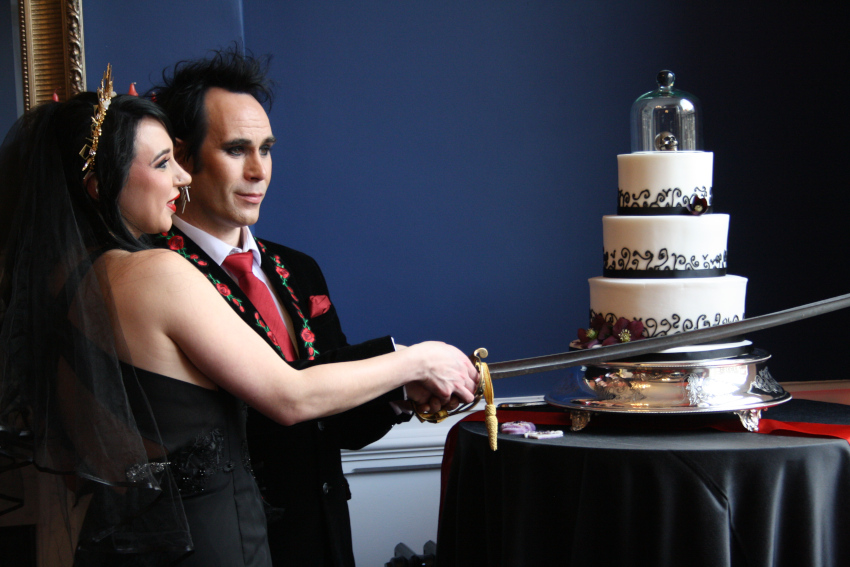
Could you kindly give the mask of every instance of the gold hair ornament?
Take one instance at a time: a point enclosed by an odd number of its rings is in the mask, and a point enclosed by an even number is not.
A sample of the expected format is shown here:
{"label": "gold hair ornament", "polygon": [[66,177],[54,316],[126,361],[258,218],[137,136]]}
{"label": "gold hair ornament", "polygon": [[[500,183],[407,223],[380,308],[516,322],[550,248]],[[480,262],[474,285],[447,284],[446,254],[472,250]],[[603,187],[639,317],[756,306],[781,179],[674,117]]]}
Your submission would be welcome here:
{"label": "gold hair ornament", "polygon": [[111,102],[111,100],[116,94],[113,90],[113,82],[112,77],[111,64],[107,64],[107,67],[97,91],[98,104],[94,106],[95,112],[92,118],[91,135],[88,139],[90,143],[83,146],[79,154],[85,161],[82,171],[86,173],[87,178],[94,170],[94,165],[100,137],[102,132],[102,125]]}

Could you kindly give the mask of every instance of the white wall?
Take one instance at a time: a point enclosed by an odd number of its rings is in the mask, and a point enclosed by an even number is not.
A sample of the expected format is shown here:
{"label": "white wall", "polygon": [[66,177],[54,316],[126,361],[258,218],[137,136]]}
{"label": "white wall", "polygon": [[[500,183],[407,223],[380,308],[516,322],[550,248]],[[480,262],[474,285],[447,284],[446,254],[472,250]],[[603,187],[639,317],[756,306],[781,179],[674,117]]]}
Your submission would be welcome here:
{"label": "white wall", "polygon": [[[349,503],[355,559],[358,567],[381,567],[393,557],[395,546],[402,542],[418,554],[422,554],[424,543],[437,540],[440,488],[440,469],[446,436],[452,426],[468,414],[463,414],[448,419],[439,424],[421,423],[414,417],[410,422],[398,425],[383,439],[359,451],[343,451],[343,468],[351,488],[352,498]],[[496,403],[523,403],[541,401],[542,397],[496,399]]]}

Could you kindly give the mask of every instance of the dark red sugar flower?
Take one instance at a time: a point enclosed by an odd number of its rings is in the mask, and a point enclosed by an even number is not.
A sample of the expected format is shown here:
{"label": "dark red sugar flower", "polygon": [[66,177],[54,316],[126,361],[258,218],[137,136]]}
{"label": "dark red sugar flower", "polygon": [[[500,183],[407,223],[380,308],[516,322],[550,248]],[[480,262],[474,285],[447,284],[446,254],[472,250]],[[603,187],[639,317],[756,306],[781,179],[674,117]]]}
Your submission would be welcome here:
{"label": "dark red sugar flower", "polygon": [[643,337],[644,325],[640,320],[629,321],[622,316],[614,325],[612,331],[618,342],[628,342],[641,339]]}
{"label": "dark red sugar flower", "polygon": [[591,348],[598,345],[600,343],[597,339],[598,333],[594,329],[591,328],[587,329],[578,329],[578,338],[579,342],[583,348]]}
{"label": "dark red sugar flower", "polygon": [[579,341],[583,348],[591,348],[598,345],[607,338],[610,334],[609,326],[602,315],[598,314],[592,319],[589,329],[579,329],[578,332]]}
{"label": "dark red sugar flower", "polygon": [[698,196],[694,195],[691,201],[687,206],[688,211],[693,215],[701,215],[708,210],[708,203],[706,199]]}
{"label": "dark red sugar flower", "polygon": [[644,327],[642,321],[636,320],[631,321],[621,316],[613,325],[605,320],[603,316],[597,315],[592,319],[589,329],[579,329],[577,334],[581,348],[592,348],[596,346],[607,346],[613,344],[643,339]]}

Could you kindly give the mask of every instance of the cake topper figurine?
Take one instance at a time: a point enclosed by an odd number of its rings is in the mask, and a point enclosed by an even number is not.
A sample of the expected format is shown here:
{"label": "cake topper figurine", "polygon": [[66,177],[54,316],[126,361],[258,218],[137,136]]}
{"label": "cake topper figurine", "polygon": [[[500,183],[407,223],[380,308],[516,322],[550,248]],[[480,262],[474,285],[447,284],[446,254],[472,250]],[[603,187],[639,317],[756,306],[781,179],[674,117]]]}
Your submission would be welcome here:
{"label": "cake topper figurine", "polygon": [[664,131],[656,135],[655,140],[655,149],[659,151],[674,151],[678,149],[678,142],[675,135],[668,131]]}

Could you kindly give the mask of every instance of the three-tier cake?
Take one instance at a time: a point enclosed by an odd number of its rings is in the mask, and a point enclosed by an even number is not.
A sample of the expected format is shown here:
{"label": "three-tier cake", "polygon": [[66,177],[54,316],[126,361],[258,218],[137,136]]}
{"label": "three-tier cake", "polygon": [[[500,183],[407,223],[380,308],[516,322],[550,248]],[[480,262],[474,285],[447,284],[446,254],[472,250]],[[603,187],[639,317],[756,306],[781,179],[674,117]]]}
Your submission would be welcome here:
{"label": "three-tier cake", "polygon": [[[727,274],[727,242],[729,215],[713,213],[714,198],[712,188],[713,154],[702,150],[698,101],[693,96],[673,88],[674,76],[669,70],[658,74],[658,88],[638,98],[632,108],[632,153],[617,155],[619,184],[617,214],[603,216],[603,276],[590,278],[590,328],[579,330],[579,339],[572,346],[585,347],[683,332],[741,320],[745,314],[746,278]],[[679,358],[729,356],[746,352],[751,343],[742,340],[716,345],[698,345],[666,351],[661,355]]]}

